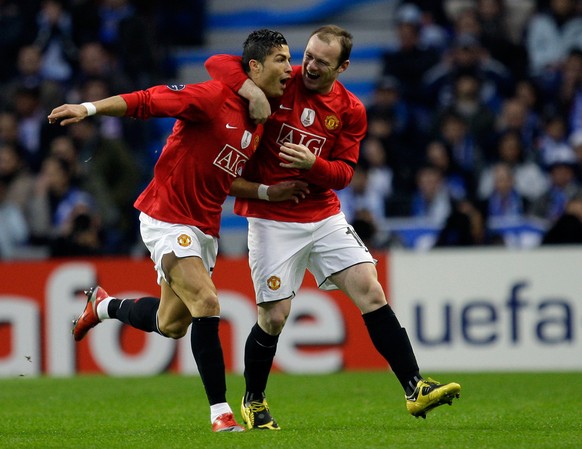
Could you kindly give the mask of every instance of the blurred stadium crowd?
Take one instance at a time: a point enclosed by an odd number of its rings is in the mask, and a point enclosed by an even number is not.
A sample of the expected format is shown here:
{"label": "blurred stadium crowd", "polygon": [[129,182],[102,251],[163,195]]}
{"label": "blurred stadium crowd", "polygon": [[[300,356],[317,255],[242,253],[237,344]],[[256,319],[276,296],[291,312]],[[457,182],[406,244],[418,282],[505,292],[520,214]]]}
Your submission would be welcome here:
{"label": "blurred stadium crowd", "polygon": [[[369,128],[351,186],[339,192],[345,213],[363,239],[373,248],[404,246],[390,229],[391,219],[421,220],[437,230],[428,246],[511,245],[495,223],[533,220],[541,231],[531,246],[554,243],[582,243],[582,1],[576,0],[448,0],[441,1],[399,1],[393,25],[397,43],[382,54],[383,69],[367,107]],[[170,55],[175,46],[200,46],[204,43],[204,1],[55,0],[0,0],[0,259],[17,258],[130,254],[142,252],[133,201],[148,181],[160,147],[159,128],[147,122],[100,116],[66,128],[47,125],[46,114],[63,102],[93,101],[111,95],[169,82],[177,74]]]}

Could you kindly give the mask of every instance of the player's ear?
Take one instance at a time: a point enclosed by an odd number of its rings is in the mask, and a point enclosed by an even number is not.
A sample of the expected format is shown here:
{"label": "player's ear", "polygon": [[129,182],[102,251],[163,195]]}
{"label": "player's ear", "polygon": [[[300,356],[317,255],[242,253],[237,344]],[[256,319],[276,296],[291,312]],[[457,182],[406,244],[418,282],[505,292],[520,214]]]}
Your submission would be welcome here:
{"label": "player's ear", "polygon": [[350,63],[350,61],[348,60],[346,60],[338,67],[337,72],[340,73],[344,72],[348,67]]}
{"label": "player's ear", "polygon": [[259,73],[262,69],[263,66],[262,63],[257,60],[253,59],[252,58],[249,62],[249,67],[252,73]]}

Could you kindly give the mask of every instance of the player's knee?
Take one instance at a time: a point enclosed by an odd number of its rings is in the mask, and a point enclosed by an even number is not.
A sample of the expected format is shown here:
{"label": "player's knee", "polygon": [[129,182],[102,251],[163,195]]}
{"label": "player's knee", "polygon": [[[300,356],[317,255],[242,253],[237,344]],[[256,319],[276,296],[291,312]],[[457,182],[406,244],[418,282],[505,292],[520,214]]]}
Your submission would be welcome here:
{"label": "player's knee", "polygon": [[273,335],[277,335],[281,333],[285,325],[287,319],[287,315],[283,313],[279,312],[275,312],[271,311],[263,316],[263,324],[269,334]]}
{"label": "player's knee", "polygon": [[192,313],[192,316],[216,316],[220,315],[220,308],[218,296],[216,290],[210,289],[206,289],[197,292],[194,298],[192,307],[190,309]]}
{"label": "player's knee", "polygon": [[387,299],[380,283],[378,282],[372,282],[363,289],[358,292],[353,298],[354,301],[362,313],[367,313],[377,309],[387,304]]}
{"label": "player's knee", "polygon": [[165,323],[161,321],[158,325],[160,332],[165,336],[172,339],[179,339],[185,336],[191,323],[191,316],[186,318]]}
{"label": "player's knee", "polygon": [[386,297],[382,287],[380,283],[376,281],[371,287],[368,294],[369,301],[370,305],[376,306],[380,307],[387,303]]}

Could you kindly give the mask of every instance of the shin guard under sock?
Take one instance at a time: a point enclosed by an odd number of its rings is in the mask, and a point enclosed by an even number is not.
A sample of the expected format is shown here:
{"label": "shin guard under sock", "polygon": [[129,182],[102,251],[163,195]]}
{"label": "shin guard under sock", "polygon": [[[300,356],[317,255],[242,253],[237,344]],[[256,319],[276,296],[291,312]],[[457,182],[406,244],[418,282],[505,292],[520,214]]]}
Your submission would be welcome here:
{"label": "shin guard under sock", "polygon": [[114,304],[110,304],[108,309],[110,316],[115,318],[140,330],[148,332],[156,332],[162,335],[157,326],[157,313],[160,301],[159,298],[147,297],[136,299],[129,299],[123,300],[116,311],[112,311]]}
{"label": "shin guard under sock", "polygon": [[201,318],[193,318],[191,332],[191,342],[192,352],[198,368],[210,405],[226,402],[226,390],[225,367],[222,348],[219,337],[219,317],[203,317]]}
{"label": "shin guard under sock", "polygon": [[273,336],[263,331],[257,323],[251,329],[245,345],[245,369],[244,374],[246,385],[246,390],[245,401],[250,400],[261,400],[266,387],[276,350],[279,336]]}
{"label": "shin guard under sock", "polygon": [[364,314],[363,317],[373,344],[380,354],[386,359],[405,391],[409,394],[410,387],[409,382],[411,379],[420,378],[419,369],[410,341],[405,329],[400,324],[392,309],[388,304],[372,312]]}

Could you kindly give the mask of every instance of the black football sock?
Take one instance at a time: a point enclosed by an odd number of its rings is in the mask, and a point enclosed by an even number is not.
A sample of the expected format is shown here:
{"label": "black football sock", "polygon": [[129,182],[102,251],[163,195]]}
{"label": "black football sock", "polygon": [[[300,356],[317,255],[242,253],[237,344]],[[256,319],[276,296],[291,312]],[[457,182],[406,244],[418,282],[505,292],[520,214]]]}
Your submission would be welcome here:
{"label": "black football sock", "polygon": [[159,330],[157,324],[157,313],[159,306],[160,298],[148,297],[122,300],[113,299],[108,307],[108,312],[110,316],[132,326],[133,327],[146,332],[156,332],[163,335]]}
{"label": "black football sock", "polygon": [[407,395],[411,394],[414,390],[414,386],[411,390],[411,381],[416,386],[414,379],[421,379],[417,362],[408,336],[405,329],[400,324],[391,307],[388,304],[376,310],[362,315],[372,341],[375,347],[378,351],[387,361],[401,384]]}
{"label": "black football sock", "polygon": [[226,390],[225,367],[222,348],[219,337],[219,317],[204,317],[200,318],[193,318],[192,322],[191,337],[191,342],[192,352],[198,368],[210,405],[226,402]]}
{"label": "black football sock", "polygon": [[263,331],[257,323],[251,329],[245,345],[245,358],[244,356],[245,368],[244,374],[246,385],[245,402],[256,400],[262,400],[276,351],[279,336],[273,336]]}
{"label": "black football sock", "polygon": [[117,318],[117,312],[121,305],[123,301],[123,300],[115,298],[114,298],[110,300],[110,301],[107,308],[107,312],[109,316],[109,317],[114,319]]}

